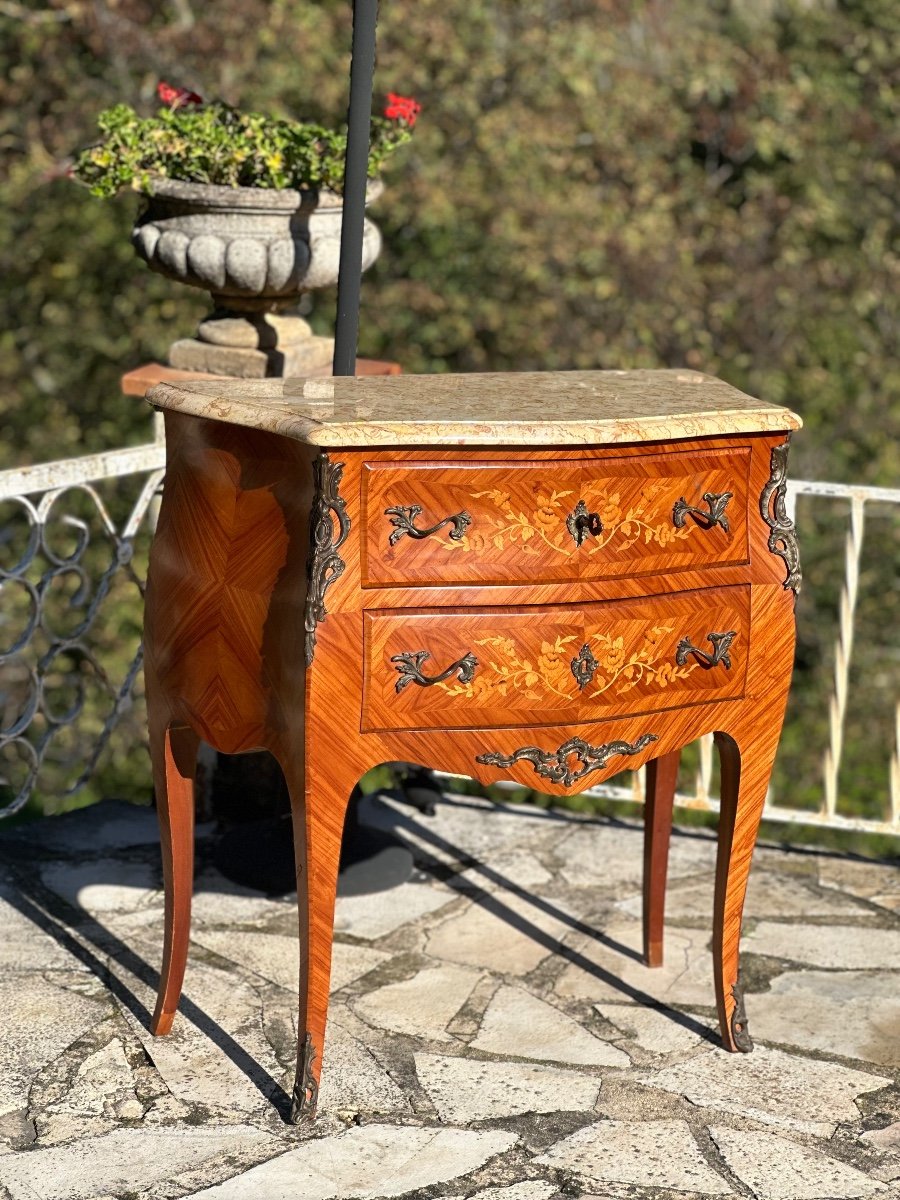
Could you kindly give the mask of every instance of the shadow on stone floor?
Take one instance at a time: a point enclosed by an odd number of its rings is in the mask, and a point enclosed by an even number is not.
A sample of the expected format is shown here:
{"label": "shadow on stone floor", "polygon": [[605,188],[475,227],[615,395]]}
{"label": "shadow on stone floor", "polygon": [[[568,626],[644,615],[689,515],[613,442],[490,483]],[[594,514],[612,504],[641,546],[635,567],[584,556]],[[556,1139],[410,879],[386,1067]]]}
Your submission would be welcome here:
{"label": "shadow on stone floor", "polygon": [[187,995],[172,1036],[154,1041],[146,1032],[163,941],[158,842],[153,812],[109,804],[0,836],[0,1004],[0,1196],[46,1200],[257,1200],[258,1196],[315,1200],[577,1200],[717,1196],[763,1199],[892,1197],[900,1185],[900,872],[842,855],[761,847],[754,867],[745,936],[756,1052],[735,1057],[715,1049],[709,933],[715,841],[707,832],[676,833],[672,841],[666,967],[650,973],[640,962],[640,823],[538,811],[458,796],[445,798],[432,819],[374,800],[375,815],[411,845],[420,877],[388,893],[339,900],[332,1004],[318,1123],[310,1129],[288,1127],[282,1120],[296,1035],[296,904],[231,886],[210,868],[210,830],[201,835]]}
{"label": "shadow on stone floor", "polygon": [[[383,805],[366,819],[374,826],[397,835],[414,853],[418,868],[426,875],[442,882],[515,931],[618,992],[626,999],[664,1014],[669,1020],[712,1044],[719,1044],[716,1034],[699,1021],[660,1002],[649,993],[630,984],[527,919],[492,892],[472,888],[470,881],[460,882],[460,871],[473,872],[482,880],[519,899],[552,920],[634,962],[642,962],[640,953],[531,890],[523,887],[456,842],[452,842],[427,827],[428,817],[418,817],[394,806]],[[67,926],[74,923],[82,937],[156,992],[160,973],[85,908],[67,901],[41,884],[38,877],[14,869],[21,891],[12,904],[71,953],[102,981],[145,1029],[149,1029],[150,1013],[137,997]],[[178,1010],[228,1056],[286,1119],[291,1103],[286,1091],[221,1026],[185,995]],[[562,828],[583,828],[595,823],[579,815],[497,803],[497,815],[535,820]],[[209,826],[198,835],[198,861],[201,865],[195,884],[195,896],[202,892],[236,896],[246,895],[247,890],[231,883],[218,872],[202,871],[202,863],[211,856],[200,851],[204,840],[211,840]],[[444,799],[456,809],[484,813],[483,807],[467,803],[463,796]],[[109,859],[96,859],[92,883],[103,886]],[[709,841],[709,834],[678,833],[680,837]],[[70,825],[79,813],[57,819]],[[617,822],[604,819],[597,826],[616,827]],[[384,791],[385,799],[397,800],[395,793]]]}
{"label": "shadow on stone floor", "polygon": [[[386,811],[391,815],[380,825],[402,838],[426,871],[468,897],[473,903],[544,948],[619,992],[629,1000],[663,1013],[675,1023],[713,1044],[718,1044],[718,1037],[705,1025],[685,1014],[661,1004],[652,995],[629,984],[573,948],[565,945],[506,904],[493,893],[459,886],[457,872],[448,875],[445,861],[423,851],[422,842],[454,859],[484,880],[519,898],[538,911],[627,959],[640,963],[644,960],[637,951],[579,919],[531,890],[523,888],[510,878],[428,828],[423,821],[393,807]],[[551,813],[548,818],[566,822],[567,813]],[[396,799],[395,793],[383,792],[388,799]],[[418,839],[403,838],[404,833]]]}
{"label": "shadow on stone floor", "polygon": [[[149,1029],[151,1013],[134,992],[103,959],[105,955],[156,993],[159,981],[159,970],[148,963],[110,929],[99,922],[86,910],[70,904],[45,887],[8,860],[5,864],[18,890],[10,890],[4,898],[25,917],[51,937],[99,980],[144,1029]],[[182,995],[178,1011],[233,1062],[287,1122],[292,1100],[284,1089],[222,1026],[187,996]],[[102,882],[102,873],[98,872],[98,882]]]}

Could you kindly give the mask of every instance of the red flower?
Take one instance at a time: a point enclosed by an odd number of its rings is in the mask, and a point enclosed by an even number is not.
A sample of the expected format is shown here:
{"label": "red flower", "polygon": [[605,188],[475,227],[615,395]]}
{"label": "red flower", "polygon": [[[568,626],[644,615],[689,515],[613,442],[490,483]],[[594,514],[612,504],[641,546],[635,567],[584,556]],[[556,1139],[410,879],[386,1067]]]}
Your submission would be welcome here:
{"label": "red flower", "polygon": [[387,93],[387,103],[384,110],[384,116],[389,119],[405,121],[411,130],[414,127],[422,106],[414,98],[406,97],[393,93]]}
{"label": "red flower", "polygon": [[188,89],[175,87],[162,80],[157,86],[157,95],[162,103],[173,109],[188,105],[201,105],[203,101],[201,96]]}

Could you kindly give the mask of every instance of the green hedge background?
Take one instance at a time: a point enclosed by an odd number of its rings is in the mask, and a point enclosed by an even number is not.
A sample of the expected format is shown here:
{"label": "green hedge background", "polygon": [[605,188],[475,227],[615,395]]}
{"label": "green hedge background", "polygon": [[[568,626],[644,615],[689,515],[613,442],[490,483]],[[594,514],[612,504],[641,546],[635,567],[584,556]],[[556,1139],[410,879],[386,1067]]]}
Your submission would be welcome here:
{"label": "green hedge background", "polygon": [[[365,280],[360,351],[420,372],[687,365],[717,374],[753,394],[794,407],[806,421],[791,453],[794,476],[890,485],[900,476],[897,209],[900,6],[888,0],[381,0],[377,88],[416,96],[424,107],[413,143],[393,159],[375,216],[386,237],[385,252]],[[49,0],[11,3],[0,6],[0,413],[0,467],[145,441],[150,430],[147,408],[117,391],[120,372],[164,353],[204,312],[204,299],[151,274],[133,255],[127,237],[138,199],[99,202],[63,177],[67,157],[93,139],[95,113],[120,99],[151,112],[159,79],[259,110],[338,122],[346,109],[351,7],[348,0],[168,0]],[[871,748],[889,745],[899,660],[888,607],[896,573],[897,522],[875,516],[860,591],[867,597],[854,666],[866,689],[848,724],[846,782],[860,810],[881,810],[888,759]],[[829,680],[844,536],[837,523],[817,514],[804,531],[805,564],[811,583],[801,600],[801,640],[792,706],[825,733],[821,692]],[[819,771],[806,746],[787,744],[779,767],[781,782],[814,801]],[[334,296],[316,297],[313,321],[322,333],[331,329]]]}

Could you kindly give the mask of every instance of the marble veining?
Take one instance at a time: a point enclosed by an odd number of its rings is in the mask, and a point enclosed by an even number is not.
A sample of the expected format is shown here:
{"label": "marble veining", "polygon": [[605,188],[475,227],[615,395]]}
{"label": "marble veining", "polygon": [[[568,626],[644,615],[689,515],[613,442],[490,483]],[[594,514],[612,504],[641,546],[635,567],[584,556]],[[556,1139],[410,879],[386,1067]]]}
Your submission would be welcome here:
{"label": "marble veining", "polygon": [[713,377],[685,370],[640,370],[316,378],[312,379],[204,380],[159,384],[147,395],[151,405],[187,414],[265,430],[323,447],[405,445],[591,445],[679,439],[728,434],[796,430],[801,419],[788,409],[758,400]]}

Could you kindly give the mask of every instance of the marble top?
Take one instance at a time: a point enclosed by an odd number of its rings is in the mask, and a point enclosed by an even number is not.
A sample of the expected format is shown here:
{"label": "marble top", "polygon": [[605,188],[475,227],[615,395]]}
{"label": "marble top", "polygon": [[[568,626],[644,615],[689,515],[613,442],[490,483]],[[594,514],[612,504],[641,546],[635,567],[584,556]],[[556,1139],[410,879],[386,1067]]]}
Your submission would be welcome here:
{"label": "marble top", "polygon": [[324,447],[444,445],[601,445],[797,429],[802,421],[790,410],[755,399],[712,376],[678,369],[658,370],[377,376],[298,379],[188,381],[159,384],[148,393],[150,403],[164,409],[268,431]]}

